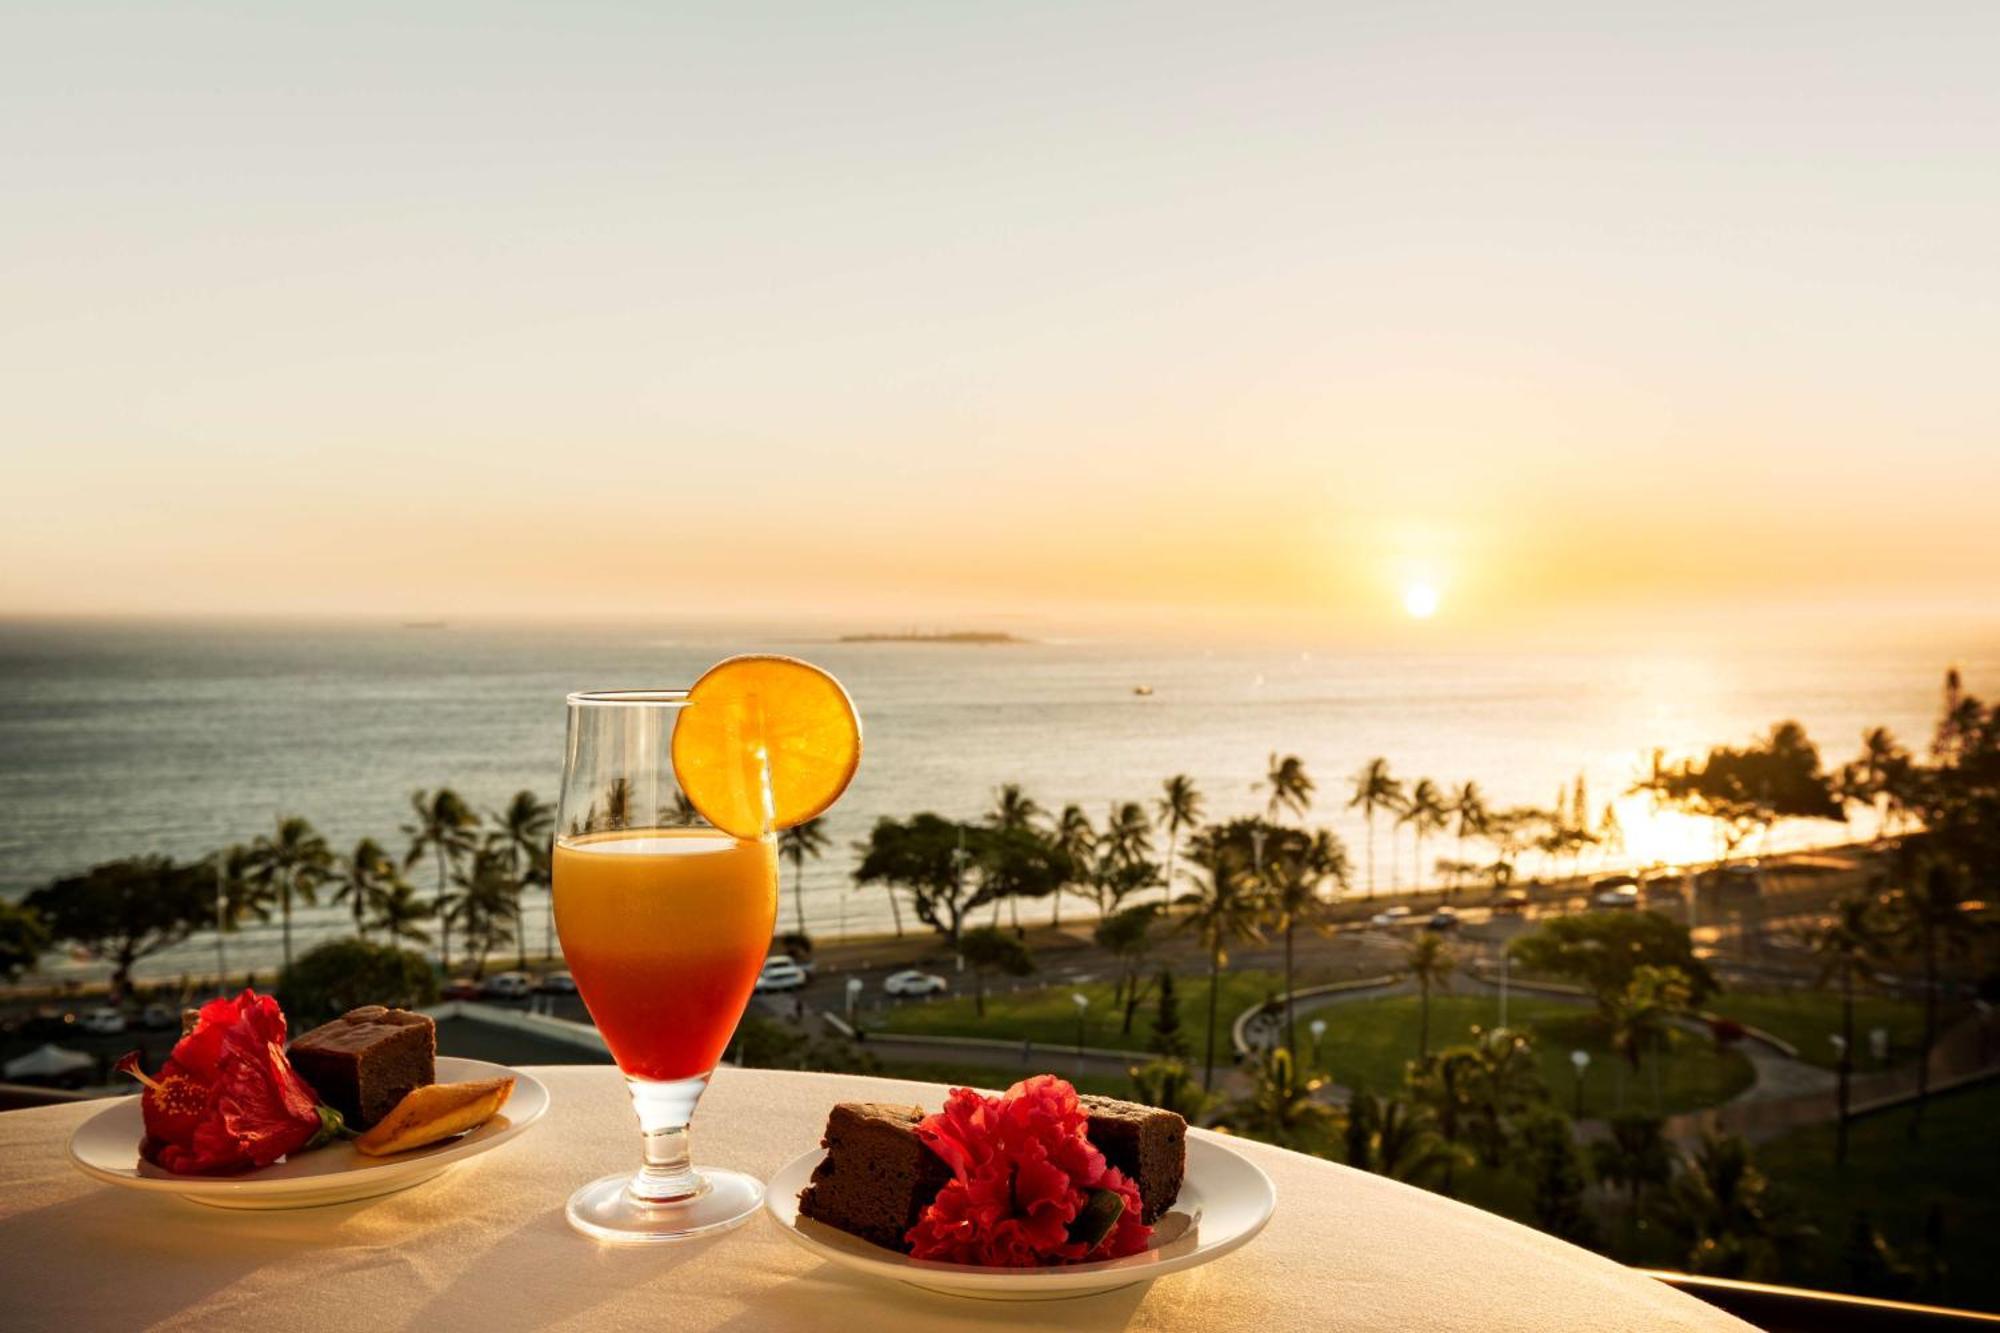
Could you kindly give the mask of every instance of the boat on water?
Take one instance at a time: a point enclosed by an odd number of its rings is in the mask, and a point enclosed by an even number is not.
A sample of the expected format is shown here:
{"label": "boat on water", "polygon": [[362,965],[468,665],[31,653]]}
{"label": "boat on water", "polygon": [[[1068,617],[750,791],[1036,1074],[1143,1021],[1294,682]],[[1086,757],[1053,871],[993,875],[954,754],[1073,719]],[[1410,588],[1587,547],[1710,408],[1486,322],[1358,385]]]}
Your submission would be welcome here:
{"label": "boat on water", "polygon": [[1132,693],[1137,696],[1150,696],[1154,694],[1154,688],[1149,684],[1138,684],[1133,687]]}

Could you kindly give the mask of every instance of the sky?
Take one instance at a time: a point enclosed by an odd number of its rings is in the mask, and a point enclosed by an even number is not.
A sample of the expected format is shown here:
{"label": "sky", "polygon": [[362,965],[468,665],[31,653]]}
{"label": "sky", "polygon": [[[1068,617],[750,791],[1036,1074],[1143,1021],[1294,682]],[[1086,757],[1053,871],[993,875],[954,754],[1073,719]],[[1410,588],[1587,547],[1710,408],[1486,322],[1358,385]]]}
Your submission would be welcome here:
{"label": "sky", "polygon": [[1371,636],[1426,626],[1467,636],[1708,614],[1999,618],[2000,236],[2000,8],[1989,4],[683,4],[0,4],[0,615],[819,615],[870,628],[1099,620]]}

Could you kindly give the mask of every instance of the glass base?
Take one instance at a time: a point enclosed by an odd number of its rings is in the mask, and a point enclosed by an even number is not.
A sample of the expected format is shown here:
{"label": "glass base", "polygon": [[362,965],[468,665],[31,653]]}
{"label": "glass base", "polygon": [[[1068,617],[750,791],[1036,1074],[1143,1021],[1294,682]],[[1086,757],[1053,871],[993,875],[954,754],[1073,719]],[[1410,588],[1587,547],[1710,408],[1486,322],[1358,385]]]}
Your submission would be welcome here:
{"label": "glass base", "polygon": [[696,1239],[724,1232],[750,1219],[762,1204],[765,1192],[762,1182],[741,1172],[717,1168],[699,1168],[700,1190],[690,1196],[667,1202],[647,1202],[633,1192],[635,1177],[631,1172],[607,1176],[587,1184],[569,1198],[567,1220],[580,1232],[609,1243],[649,1243]]}

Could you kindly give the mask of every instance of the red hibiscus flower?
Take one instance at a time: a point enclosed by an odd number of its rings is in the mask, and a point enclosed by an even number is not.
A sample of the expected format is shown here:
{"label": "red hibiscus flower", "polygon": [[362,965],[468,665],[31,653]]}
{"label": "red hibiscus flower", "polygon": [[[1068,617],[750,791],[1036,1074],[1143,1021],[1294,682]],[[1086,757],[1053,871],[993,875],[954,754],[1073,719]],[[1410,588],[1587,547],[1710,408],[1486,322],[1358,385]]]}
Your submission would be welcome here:
{"label": "red hibiscus flower", "polygon": [[140,1104],[147,1134],[140,1151],[147,1160],[179,1174],[230,1174],[265,1166],[293,1153],[321,1144],[345,1129],[336,1110],[321,1105],[317,1096],[292,1068],[284,1052],[286,1021],[274,998],[246,989],[237,998],[212,1000],[201,1008],[194,1029],[180,1040],[156,1077],[140,1070],[138,1052],[127,1055],[117,1066],[146,1085]]}
{"label": "red hibiscus flower", "polygon": [[916,1132],[954,1173],[905,1237],[913,1257],[986,1266],[1024,1267],[1121,1257],[1144,1250],[1152,1229],[1141,1222],[1138,1189],[1090,1144],[1086,1132],[1088,1119],[1071,1084],[1047,1074],[1017,1083],[1000,1097],[985,1097],[968,1089],[952,1089],[943,1110],[923,1120]]}

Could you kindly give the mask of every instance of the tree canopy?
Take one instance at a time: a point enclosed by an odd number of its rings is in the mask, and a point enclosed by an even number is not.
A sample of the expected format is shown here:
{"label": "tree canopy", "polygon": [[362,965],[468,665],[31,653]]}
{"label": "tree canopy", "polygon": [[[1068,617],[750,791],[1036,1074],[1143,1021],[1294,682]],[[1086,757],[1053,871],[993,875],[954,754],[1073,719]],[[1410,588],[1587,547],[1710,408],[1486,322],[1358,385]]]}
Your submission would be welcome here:
{"label": "tree canopy", "polygon": [[122,995],[134,963],[186,939],[197,926],[210,923],[214,910],[214,876],[211,867],[200,863],[180,864],[164,856],[150,856],[107,862],[34,891],[23,900],[26,907],[40,916],[55,939],[73,942],[94,957],[113,964],[113,993]]}
{"label": "tree canopy", "polygon": [[1508,950],[1518,965],[1528,970],[1570,979],[1590,991],[1606,1012],[1626,993],[1640,967],[1677,968],[1686,978],[1689,1004],[1699,1004],[1719,987],[1707,965],[1694,954],[1688,930],[1656,912],[1615,912],[1557,917],[1545,923],[1540,929],[1513,942]]}

